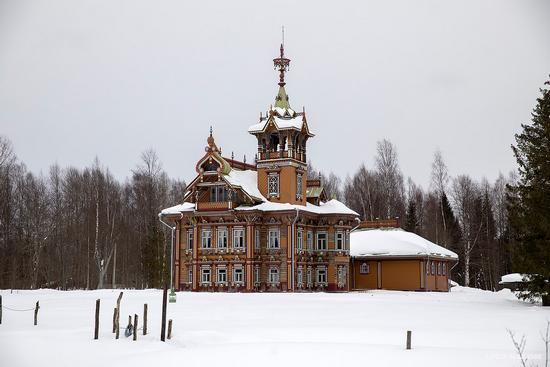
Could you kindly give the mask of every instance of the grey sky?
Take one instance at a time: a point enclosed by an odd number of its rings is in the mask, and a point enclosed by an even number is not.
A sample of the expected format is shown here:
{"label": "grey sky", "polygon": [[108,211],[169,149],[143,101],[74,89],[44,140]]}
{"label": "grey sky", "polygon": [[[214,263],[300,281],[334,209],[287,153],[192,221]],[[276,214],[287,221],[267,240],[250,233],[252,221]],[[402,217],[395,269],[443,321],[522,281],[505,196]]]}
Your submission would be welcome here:
{"label": "grey sky", "polygon": [[440,147],[452,175],[464,173],[493,180],[500,171],[506,173],[516,166],[509,147],[522,122],[528,122],[541,86],[550,73],[550,1],[360,1],[356,2],[284,1],[90,1],[58,0],[40,1],[0,0],[0,134],[7,135],[14,143],[17,155],[32,171],[46,171],[52,162],[79,167],[90,165],[96,155],[122,180],[138,162],[141,150],[155,148],[170,176],[190,180],[194,175],[194,165],[203,153],[209,125],[213,125],[216,141],[228,156],[233,149],[237,158],[253,158],[257,143],[246,131],[273,102],[277,87],[277,74],[271,65],[280,44],[280,25],[286,25],[286,54],[292,61],[286,84],[292,107],[298,111],[305,105],[311,130],[318,135],[309,142],[309,157],[317,168],[344,176],[353,173],[362,161],[372,167],[377,141],[386,138],[397,144],[402,172],[427,188],[434,149]]}

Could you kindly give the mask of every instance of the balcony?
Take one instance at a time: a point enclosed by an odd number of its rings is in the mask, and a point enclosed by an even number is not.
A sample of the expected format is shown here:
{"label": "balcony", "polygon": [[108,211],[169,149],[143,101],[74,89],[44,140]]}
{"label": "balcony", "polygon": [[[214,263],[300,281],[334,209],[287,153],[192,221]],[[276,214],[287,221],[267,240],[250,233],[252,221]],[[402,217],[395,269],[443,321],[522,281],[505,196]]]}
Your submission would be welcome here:
{"label": "balcony", "polygon": [[228,201],[223,201],[225,202],[198,202],[197,205],[197,210],[200,211],[216,211],[227,210],[232,208],[232,202]]}

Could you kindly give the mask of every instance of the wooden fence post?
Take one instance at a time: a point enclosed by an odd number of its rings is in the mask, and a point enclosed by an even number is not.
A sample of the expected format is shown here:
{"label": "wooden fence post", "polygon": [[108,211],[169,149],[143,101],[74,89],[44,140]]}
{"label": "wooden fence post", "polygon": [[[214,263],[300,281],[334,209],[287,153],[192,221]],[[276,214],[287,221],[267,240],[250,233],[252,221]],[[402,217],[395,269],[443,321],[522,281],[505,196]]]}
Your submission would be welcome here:
{"label": "wooden fence post", "polygon": [[37,319],[38,311],[40,307],[39,306],[39,301],[37,301],[36,304],[34,312],[34,324],[36,327],[37,323]]}
{"label": "wooden fence post", "polygon": [[167,297],[167,285],[165,284],[163,292],[162,312],[161,325],[161,341],[165,342],[166,328],[166,317]]}
{"label": "wooden fence post", "polygon": [[171,339],[172,335],[172,319],[169,319],[168,324],[168,333],[167,338],[170,339]]}
{"label": "wooden fence post", "polygon": [[120,305],[121,299],[123,295],[123,291],[122,293],[121,291],[117,299],[116,315],[116,319],[115,324],[116,322],[115,331],[115,339],[119,339],[120,327],[119,323],[120,315]]}
{"label": "wooden fence post", "polygon": [[94,340],[97,340],[99,335],[99,321],[100,303],[100,299],[96,299],[95,317],[94,338]]}
{"label": "wooden fence post", "polygon": [[143,335],[146,335],[147,333],[147,317],[148,305],[146,304],[144,304],[144,309],[143,326]]}
{"label": "wooden fence post", "polygon": [[136,313],[134,316],[134,329],[133,340],[135,341],[137,340],[138,328],[138,316]]}
{"label": "wooden fence post", "polygon": [[408,330],[410,331],[407,331],[407,338],[406,345],[406,349],[409,350],[411,349],[411,345],[412,331]]}
{"label": "wooden fence post", "polygon": [[116,331],[116,319],[117,309],[115,306],[113,313],[113,321],[112,332],[115,333]]}

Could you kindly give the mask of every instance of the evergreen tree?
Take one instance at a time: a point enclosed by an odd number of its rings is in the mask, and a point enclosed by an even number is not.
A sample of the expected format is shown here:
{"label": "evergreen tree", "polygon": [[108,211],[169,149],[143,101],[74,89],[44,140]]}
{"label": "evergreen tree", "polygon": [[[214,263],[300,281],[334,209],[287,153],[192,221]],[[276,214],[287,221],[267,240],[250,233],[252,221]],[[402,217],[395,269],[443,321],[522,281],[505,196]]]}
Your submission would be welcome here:
{"label": "evergreen tree", "polygon": [[418,218],[417,214],[416,205],[414,198],[410,198],[412,199],[409,199],[406,213],[406,217],[405,230],[410,232],[417,233],[418,225]]}
{"label": "evergreen tree", "polygon": [[[543,87],[541,97],[537,99],[537,104],[532,114],[532,124],[522,124],[523,131],[515,136],[516,144],[512,148],[518,164],[519,180],[511,189],[509,197],[511,225],[515,235],[516,245],[514,249],[513,266],[517,272],[531,274],[531,281],[527,283],[525,297],[532,298],[542,296],[544,305],[550,305],[550,90]],[[544,85],[550,85],[549,81]]]}

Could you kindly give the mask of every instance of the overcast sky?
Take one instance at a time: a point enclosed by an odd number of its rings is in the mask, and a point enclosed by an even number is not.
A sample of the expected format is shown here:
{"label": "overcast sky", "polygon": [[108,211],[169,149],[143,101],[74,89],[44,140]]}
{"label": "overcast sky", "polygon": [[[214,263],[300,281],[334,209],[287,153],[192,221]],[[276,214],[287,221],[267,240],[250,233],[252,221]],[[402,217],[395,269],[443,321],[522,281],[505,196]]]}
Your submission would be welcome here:
{"label": "overcast sky", "polygon": [[317,168],[334,172],[344,178],[355,171],[362,162],[373,167],[377,141],[387,138],[397,146],[403,174],[428,187],[433,152],[440,147],[452,175],[466,173],[491,180],[516,168],[510,145],[521,123],[528,122],[541,86],[550,73],[550,1],[345,1],[150,1],[0,0],[0,133],[12,140],[18,157],[33,171],[46,173],[51,163],[81,167],[90,165],[96,155],[121,180],[138,164],[140,152],[150,147],[156,150],[170,176],[188,181],[194,177],[195,162],[203,155],[209,126],[213,125],[215,139],[227,155],[246,156],[250,162],[256,150],[256,140],[246,131],[274,101],[278,80],[271,61],[278,53],[281,25],[286,26],[285,54],[292,60],[286,83],[291,105],[296,111],[306,107],[309,125],[316,137],[309,141],[309,157]]}

